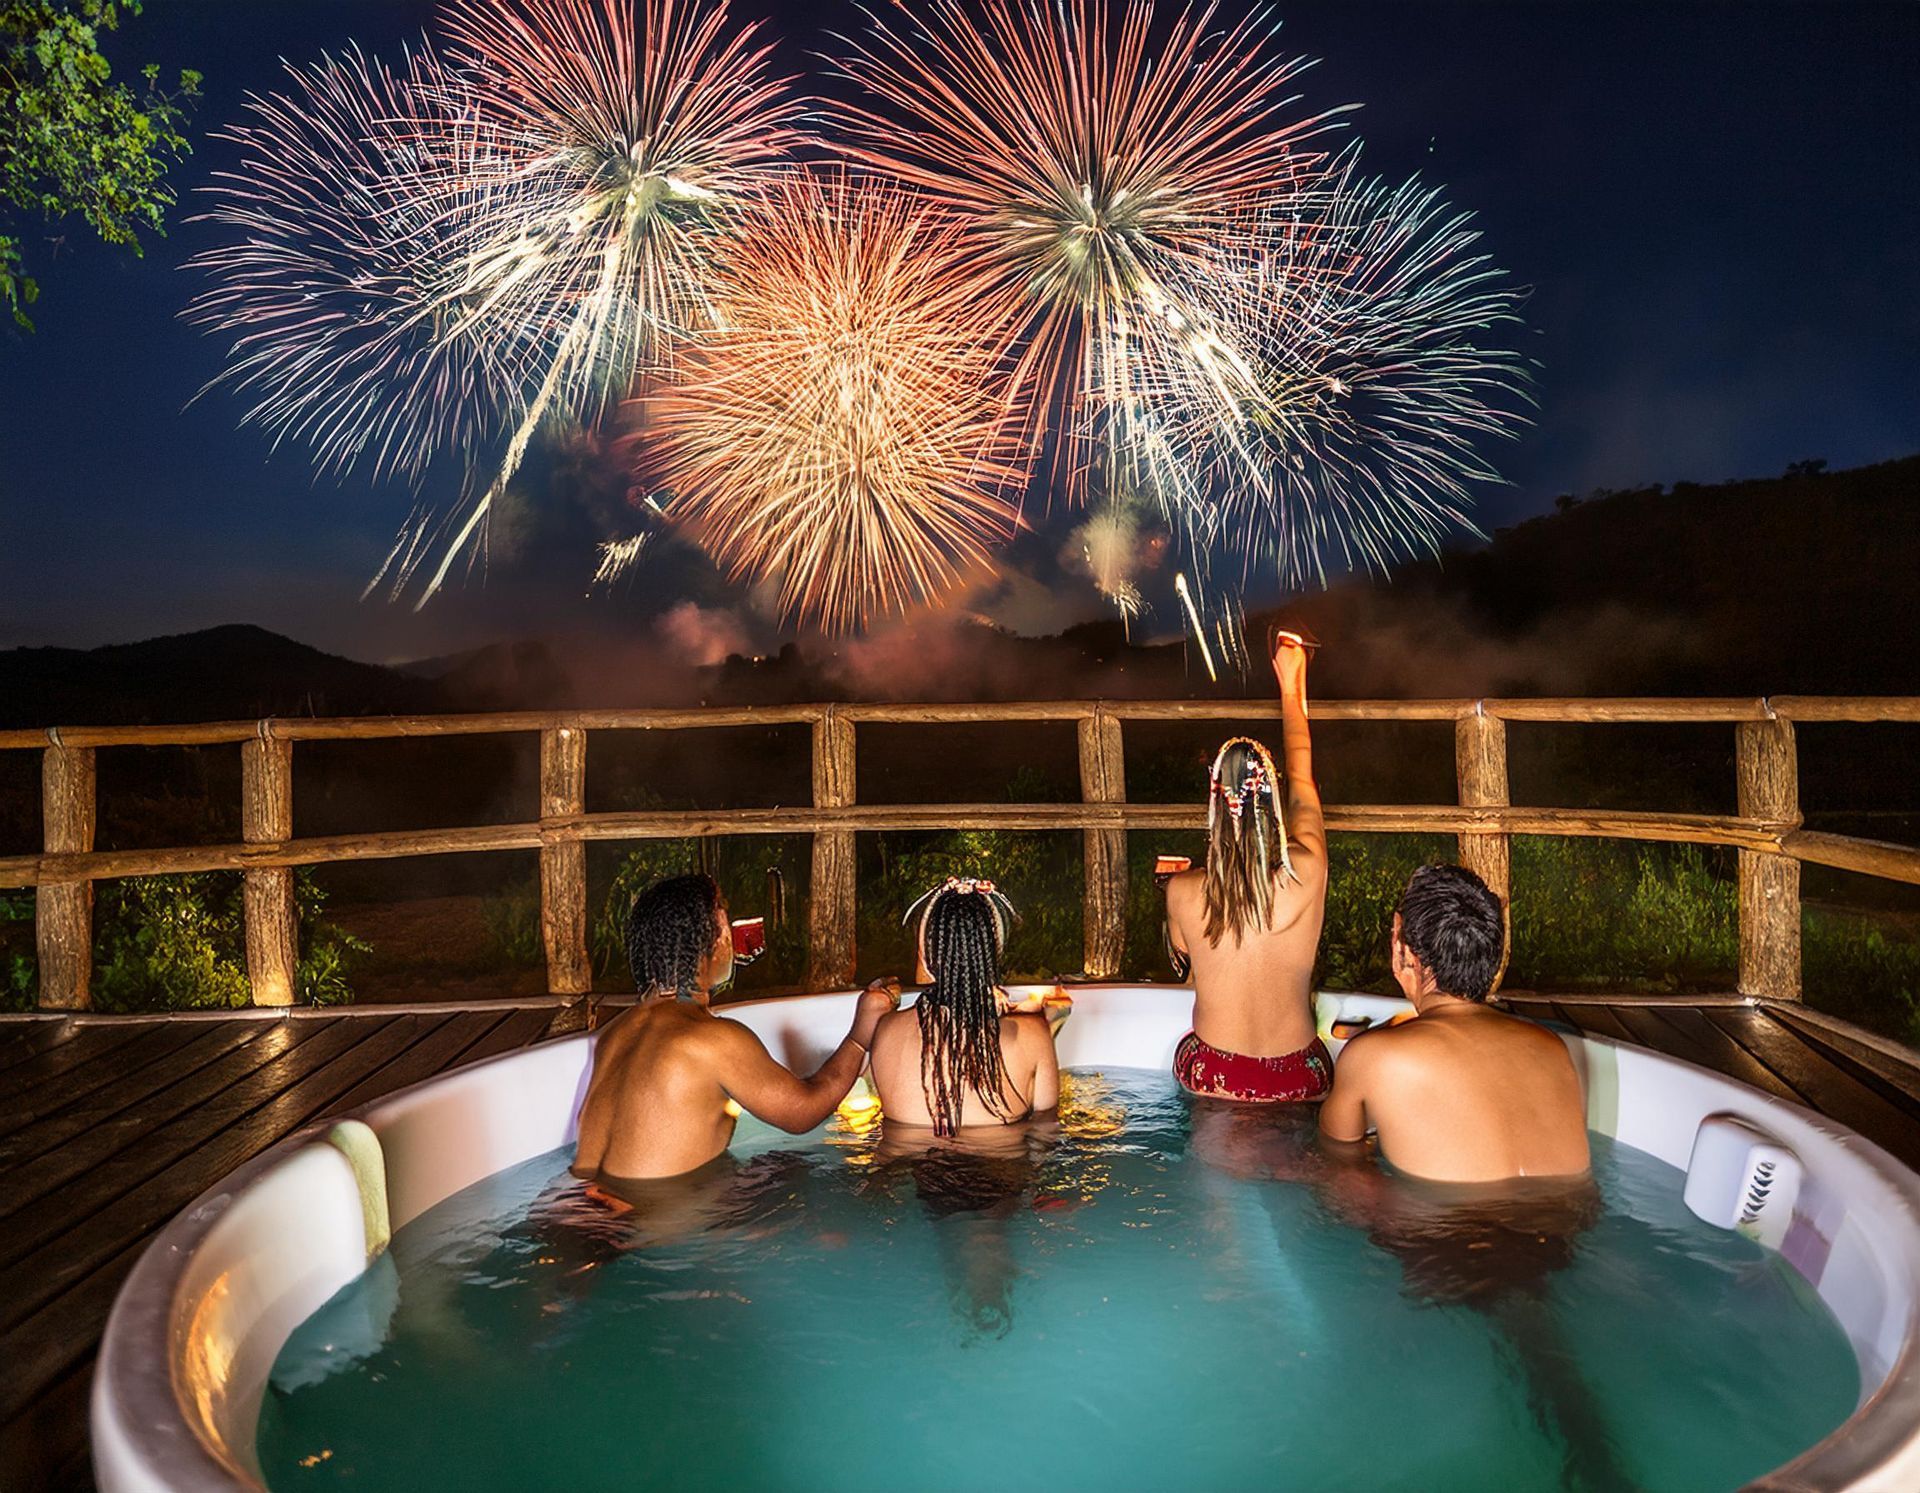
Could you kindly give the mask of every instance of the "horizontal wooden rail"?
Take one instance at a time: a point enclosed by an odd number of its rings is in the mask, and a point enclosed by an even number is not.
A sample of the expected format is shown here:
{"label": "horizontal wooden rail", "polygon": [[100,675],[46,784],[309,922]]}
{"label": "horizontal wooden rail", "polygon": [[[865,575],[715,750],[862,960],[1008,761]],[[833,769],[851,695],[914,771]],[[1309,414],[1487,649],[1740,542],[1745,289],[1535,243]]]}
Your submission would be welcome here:
{"label": "horizontal wooden rail", "polygon": [[[249,870],[416,856],[540,849],[566,843],[735,835],[775,835],[837,832],[980,830],[1032,831],[1096,829],[1146,831],[1205,830],[1204,804],[1059,804],[945,803],[711,810],[607,812],[501,825],[340,835],[289,840],[0,858],[0,888],[141,876]],[[1455,805],[1329,806],[1325,815],[1329,829],[1368,833],[1507,834],[1595,837],[1726,846],[1777,853],[1792,822],[1705,815]]]}
{"label": "horizontal wooden rail", "polygon": [[[1127,831],[1203,831],[1205,803],[1128,803],[1124,741],[1128,723],[1277,723],[1278,701],[1265,699],[799,704],[327,718],[0,731],[0,748],[42,752],[43,853],[0,858],[0,888],[35,887],[42,1004],[82,1008],[88,1003],[92,884],[100,879],[220,871],[245,872],[248,954],[257,1000],[288,1000],[296,955],[290,868],[362,860],[505,851],[538,852],[550,990],[576,993],[586,987],[586,843],[727,835],[811,835],[813,849],[809,907],[809,969],[815,989],[846,983],[855,968],[855,835],[875,831],[1009,830],[1081,832],[1087,880],[1083,908],[1085,970],[1116,973],[1126,945]],[[1509,897],[1512,835],[1596,837],[1731,847],[1739,852],[1741,990],[1789,1000],[1799,993],[1799,864],[1807,861],[1920,885],[1920,848],[1801,829],[1794,722],[1920,723],[1920,698],[1778,696],[1743,698],[1317,700],[1309,708],[1314,721],[1452,723],[1457,804],[1329,806],[1332,830],[1458,836],[1458,855]],[[515,735],[536,737],[541,755],[538,819],[504,824],[292,838],[293,743]],[[1507,724],[1733,724],[1739,813],[1718,815],[1509,806]],[[813,801],[796,807],[586,813],[587,732],[803,727],[809,728]],[[1068,803],[859,804],[856,790],[858,725],[1075,724],[1082,800]],[[244,842],[154,849],[94,850],[94,751],[100,747],[242,745]]]}
{"label": "horizontal wooden rail", "polygon": [[1920,884],[1920,849],[1883,841],[1801,830],[1784,836],[1783,851],[1798,860],[1912,884]]}
{"label": "horizontal wooden rail", "polygon": [[[1205,700],[1095,700],[937,703],[796,704],[329,718],[275,718],[253,721],[0,730],[0,750],[30,750],[48,747],[187,746],[234,744],[258,738],[292,741],[375,740],[540,732],[568,727],[585,730],[668,730],[813,724],[832,709],[840,719],[861,724],[940,724],[1077,721],[1103,714],[1120,721],[1229,721],[1279,718],[1279,704],[1270,698]],[[1647,698],[1471,698],[1420,700],[1315,700],[1310,705],[1311,718],[1321,721],[1450,721],[1474,714],[1512,721],[1567,724],[1756,722],[1782,718],[1806,722],[1920,723],[1920,698],[1777,696],[1721,699]]]}

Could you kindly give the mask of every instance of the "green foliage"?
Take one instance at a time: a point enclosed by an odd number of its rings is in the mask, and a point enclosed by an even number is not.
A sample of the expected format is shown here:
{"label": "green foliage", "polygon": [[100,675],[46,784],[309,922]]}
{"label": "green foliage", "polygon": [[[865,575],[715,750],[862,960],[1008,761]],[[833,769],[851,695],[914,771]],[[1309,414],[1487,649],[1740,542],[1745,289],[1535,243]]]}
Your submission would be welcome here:
{"label": "green foliage", "polygon": [[188,110],[199,97],[201,74],[183,69],[172,91],[162,90],[158,66],[144,66],[139,87],[113,81],[111,64],[101,51],[102,33],[116,31],[123,16],[140,14],[143,0],[0,0],[0,214],[0,293],[21,328],[33,328],[26,309],[38,299],[39,284],[26,273],[18,220],[81,217],[103,241],[143,253],[140,231],[163,232],[164,214],[176,201],[165,172],[191,148],[184,134]]}
{"label": "green foliage", "polygon": [[0,890],[0,1011],[25,1011],[34,1008],[37,988],[37,966],[33,930],[35,895],[30,889]]}
{"label": "green foliage", "polygon": [[[251,1003],[251,989],[246,966],[242,877],[231,872],[140,878],[102,884],[96,900],[93,991],[95,1008],[112,1012],[239,1008]],[[295,879],[300,946],[295,971],[295,1000],[311,1005],[342,1004],[354,999],[347,975],[354,956],[368,951],[369,946],[320,918],[325,896],[304,870]]]}
{"label": "green foliage", "polygon": [[1677,992],[1732,989],[1738,966],[1737,902],[1731,853],[1693,847],[1522,836],[1513,841],[1513,952],[1507,982],[1517,987],[1565,990],[1591,989]]}
{"label": "green foliage", "polygon": [[1810,907],[1803,917],[1803,989],[1810,1005],[1920,1048],[1920,943],[1889,938],[1884,929],[1867,917]]}
{"label": "green foliage", "polygon": [[491,964],[524,968],[537,966],[544,961],[545,955],[541,918],[541,897],[538,879],[520,883],[505,893],[488,899],[481,905],[481,915],[486,930],[487,952]]}
{"label": "green foliage", "polygon": [[1389,957],[1389,937],[1393,915],[1411,874],[1424,864],[1455,859],[1454,841],[1432,836],[1335,833],[1328,836],[1331,873],[1316,976],[1318,984],[1327,989],[1395,993]]}

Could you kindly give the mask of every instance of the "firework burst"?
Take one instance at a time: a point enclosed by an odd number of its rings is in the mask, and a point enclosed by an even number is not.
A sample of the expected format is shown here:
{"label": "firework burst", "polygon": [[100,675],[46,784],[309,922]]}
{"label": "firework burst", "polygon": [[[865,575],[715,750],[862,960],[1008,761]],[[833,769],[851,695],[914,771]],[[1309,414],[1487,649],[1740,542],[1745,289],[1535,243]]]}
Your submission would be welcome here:
{"label": "firework burst", "polygon": [[[288,91],[249,98],[250,121],[220,134],[242,151],[238,170],[217,175],[203,219],[235,230],[237,240],[188,261],[216,282],[188,306],[187,319],[232,336],[228,366],[207,388],[229,387],[254,400],[241,417],[283,440],[310,444],[319,468],[342,475],[363,462],[376,477],[396,474],[417,480],[428,463],[446,451],[468,458],[514,406],[523,339],[475,339],[448,335],[455,317],[448,292],[459,272],[454,228],[477,201],[469,170],[475,141],[462,120],[441,110],[435,59],[422,53],[399,76],[355,52],[290,72]],[[429,175],[450,182],[452,195],[432,206],[395,185]]]}
{"label": "firework burst", "polygon": [[[710,322],[707,278],[739,208],[788,155],[800,109],[752,29],[731,26],[725,0],[450,0],[441,12],[445,59],[422,66],[404,90],[376,69],[327,65],[300,97],[270,100],[245,169],[223,184],[222,218],[250,234],[246,246],[207,257],[224,284],[198,308],[200,319],[239,331],[235,379],[262,383],[270,397],[255,417],[314,440],[335,466],[358,451],[367,411],[391,411],[384,442],[417,472],[440,446],[470,446],[479,432],[504,434],[504,453],[489,485],[438,527],[426,515],[403,532],[380,576],[398,592],[424,572],[423,605],[473,543],[545,419],[592,419],[642,371],[670,364],[674,344]],[[275,269],[303,271],[314,257],[346,284],[331,311],[306,311]],[[336,341],[353,353],[345,392]],[[504,396],[469,369],[500,373]],[[440,438],[408,445],[406,435],[424,429]],[[373,278],[357,313],[350,296]]]}
{"label": "firework burst", "polygon": [[[954,206],[967,218],[973,266],[1018,309],[1007,329],[1006,350],[1027,435],[1046,426],[1065,441],[1070,486],[1084,495],[1086,474],[1105,463],[1137,464],[1132,418],[1144,395],[1178,379],[1206,388],[1240,378],[1233,351],[1201,332],[1185,282],[1252,223],[1261,200],[1296,189],[1318,159],[1299,147],[1327,118],[1296,119],[1289,83],[1305,65],[1272,49],[1274,22],[1266,11],[1216,29],[1214,6],[1182,12],[1161,28],[1146,0],[1128,0],[1116,11],[1104,0],[992,0],[978,9],[947,0],[910,8],[901,0],[902,26],[879,22],[865,41],[850,41],[845,68],[882,107],[844,106],[855,157]],[[1132,483],[1108,466],[1108,483]],[[1141,366],[1145,346],[1156,366]]]}
{"label": "firework burst", "polygon": [[1384,570],[1396,560],[1436,551],[1447,533],[1472,526],[1468,513],[1474,485],[1500,480],[1478,451],[1485,439],[1512,436],[1523,422],[1529,384],[1526,361],[1506,345],[1519,321],[1522,296],[1476,247],[1478,233],[1432,189],[1363,178],[1350,150],[1313,190],[1267,210],[1261,234],[1235,243],[1200,284],[1204,316],[1241,355],[1247,378],[1199,400],[1163,400],[1152,414],[1156,437],[1208,496],[1183,511],[1196,549],[1226,548],[1245,579],[1256,559],[1272,559],[1283,584],[1326,580],[1330,566]]}
{"label": "firework burst", "polygon": [[1015,510],[1002,494],[1019,489],[1027,474],[1015,463],[992,370],[992,325],[1002,314],[960,262],[964,228],[894,189],[837,174],[792,176],[772,190],[718,275],[721,329],[705,337],[676,382],[645,402],[641,448],[646,476],[673,494],[666,507],[736,579],[771,586],[779,612],[837,632],[941,598],[967,578],[989,570],[992,548],[1012,533]]}

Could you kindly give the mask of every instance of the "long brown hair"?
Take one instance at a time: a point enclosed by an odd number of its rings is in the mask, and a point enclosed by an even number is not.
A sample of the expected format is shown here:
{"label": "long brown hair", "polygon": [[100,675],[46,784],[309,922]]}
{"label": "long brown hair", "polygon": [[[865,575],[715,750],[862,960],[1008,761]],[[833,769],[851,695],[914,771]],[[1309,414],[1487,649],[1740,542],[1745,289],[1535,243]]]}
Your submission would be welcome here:
{"label": "long brown hair", "polygon": [[1248,927],[1266,930],[1272,921],[1275,863],[1286,878],[1294,878],[1280,801],[1281,781],[1268,748],[1252,738],[1235,737],[1221,746],[1209,775],[1209,840],[1205,873],[1206,939],[1214,946],[1230,931],[1237,947]]}

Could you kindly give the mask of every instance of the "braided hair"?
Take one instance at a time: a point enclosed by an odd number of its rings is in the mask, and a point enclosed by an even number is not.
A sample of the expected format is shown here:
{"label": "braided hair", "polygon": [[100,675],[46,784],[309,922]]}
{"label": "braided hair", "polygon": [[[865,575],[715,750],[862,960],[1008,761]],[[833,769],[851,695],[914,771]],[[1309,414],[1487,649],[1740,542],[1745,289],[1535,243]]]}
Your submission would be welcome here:
{"label": "braided hair", "polygon": [[910,908],[908,918],[924,908],[922,931],[925,963],[933,978],[915,1005],[922,1045],[921,1062],[923,1090],[937,1135],[950,1136],[960,1128],[965,1097],[971,1088],[995,1115],[1004,1118],[1009,1110],[1004,1095],[1006,1076],[1001,1046],[998,990],[1000,958],[1014,909],[992,883],[951,879]]}
{"label": "braided hair", "polygon": [[1237,947],[1249,925],[1264,931],[1271,925],[1275,862],[1286,878],[1295,878],[1279,799],[1280,775],[1266,746],[1250,738],[1236,737],[1222,745],[1211,769],[1209,791],[1209,840],[1205,872],[1205,936],[1213,947],[1230,931]]}
{"label": "braided hair", "polygon": [[630,907],[626,929],[626,949],[635,986],[642,994],[672,993],[683,998],[698,992],[700,970],[716,940],[716,917],[721,897],[717,883],[708,875],[688,874],[659,881],[638,895]]}

